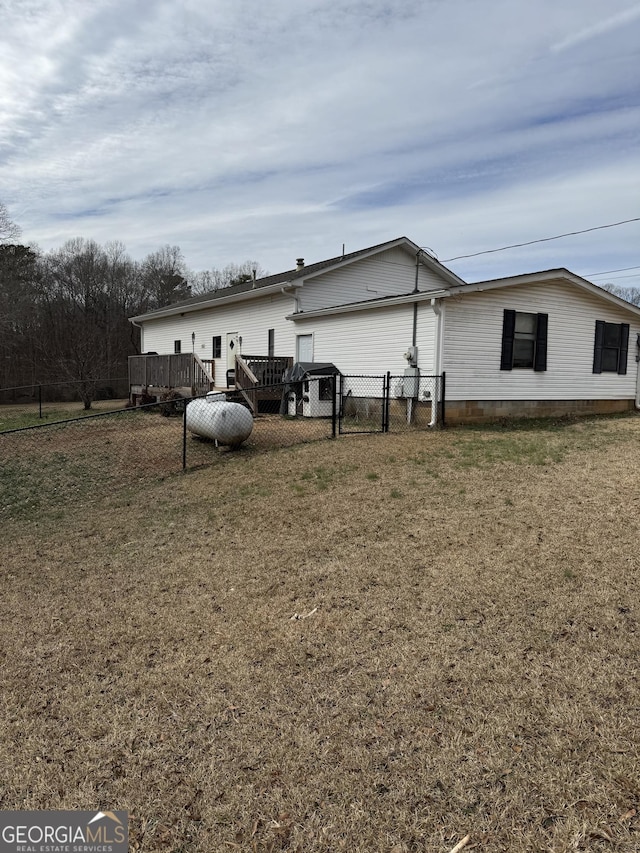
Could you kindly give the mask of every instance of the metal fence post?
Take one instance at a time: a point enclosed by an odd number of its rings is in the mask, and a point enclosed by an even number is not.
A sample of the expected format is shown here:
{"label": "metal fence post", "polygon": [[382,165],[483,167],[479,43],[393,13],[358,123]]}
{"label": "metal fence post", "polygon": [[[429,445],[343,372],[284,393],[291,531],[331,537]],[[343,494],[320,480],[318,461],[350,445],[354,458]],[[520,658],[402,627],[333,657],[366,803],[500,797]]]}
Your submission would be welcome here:
{"label": "metal fence post", "polygon": [[388,433],[390,428],[390,389],[391,375],[390,371],[387,371],[386,378],[386,394],[384,404],[385,418],[383,428],[383,432]]}
{"label": "metal fence post", "polygon": [[40,383],[38,386],[39,409],[39,417],[41,420],[42,416],[42,386]]}
{"label": "metal fence post", "polygon": [[445,393],[446,383],[446,374],[443,370],[441,377],[441,424],[443,428],[446,424],[445,413],[445,401],[446,397]]}
{"label": "metal fence post", "polygon": [[187,464],[187,410],[189,401],[185,401],[183,416],[183,437],[182,460],[182,467],[183,471],[186,470]]}
{"label": "metal fence post", "polygon": [[332,438],[335,439],[337,432],[337,408],[336,404],[337,384],[337,377],[335,373],[332,377]]}

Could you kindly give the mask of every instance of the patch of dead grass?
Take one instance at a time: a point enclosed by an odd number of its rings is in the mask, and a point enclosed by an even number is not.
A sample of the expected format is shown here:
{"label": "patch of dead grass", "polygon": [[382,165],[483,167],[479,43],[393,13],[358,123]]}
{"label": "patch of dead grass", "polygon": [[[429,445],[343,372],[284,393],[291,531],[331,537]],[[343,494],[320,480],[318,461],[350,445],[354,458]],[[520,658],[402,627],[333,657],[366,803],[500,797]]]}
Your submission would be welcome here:
{"label": "patch of dead grass", "polygon": [[521,433],[457,431],[399,436],[359,436],[262,454],[219,454],[215,466],[114,493],[89,511],[63,515],[54,527],[35,514],[6,528],[1,563],[0,808],[124,808],[131,814],[132,849],[151,851],[448,851],[469,832],[467,851],[637,851],[640,847],[638,530],[640,419],[631,417]]}

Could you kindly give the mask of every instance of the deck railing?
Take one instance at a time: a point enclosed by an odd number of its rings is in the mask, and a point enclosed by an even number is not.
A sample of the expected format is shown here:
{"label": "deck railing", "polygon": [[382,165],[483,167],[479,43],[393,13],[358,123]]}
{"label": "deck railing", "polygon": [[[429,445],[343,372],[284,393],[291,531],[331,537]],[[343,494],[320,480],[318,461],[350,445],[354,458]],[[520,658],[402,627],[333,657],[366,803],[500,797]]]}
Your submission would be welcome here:
{"label": "deck railing", "polygon": [[[215,362],[212,360],[204,360],[194,353],[194,389],[205,389],[205,391],[211,390],[215,383]],[[199,392],[194,390],[194,394]]]}
{"label": "deck railing", "polygon": [[281,383],[283,379],[284,372],[293,365],[293,357],[283,357],[252,355],[243,354],[242,359],[249,367],[256,378],[258,385],[271,385]]}
{"label": "deck railing", "polygon": [[[276,399],[281,392],[268,387],[278,385],[282,382],[284,372],[293,365],[293,357],[281,357],[246,355],[236,356],[235,373],[235,382],[236,388],[250,406],[254,414],[258,412],[260,399]],[[260,388],[266,388],[261,393]]]}
{"label": "deck railing", "polygon": [[129,386],[138,386],[144,389],[153,387],[166,388],[190,388],[194,394],[206,393],[214,385],[213,363],[210,371],[207,365],[196,355],[192,353],[183,354],[129,356]]}

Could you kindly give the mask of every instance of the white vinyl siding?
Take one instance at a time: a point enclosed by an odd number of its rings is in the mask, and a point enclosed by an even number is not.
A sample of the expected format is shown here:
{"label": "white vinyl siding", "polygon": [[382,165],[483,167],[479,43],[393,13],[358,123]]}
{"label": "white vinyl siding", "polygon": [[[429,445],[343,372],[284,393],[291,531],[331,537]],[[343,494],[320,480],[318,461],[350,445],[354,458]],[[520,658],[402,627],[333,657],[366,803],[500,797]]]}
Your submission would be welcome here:
{"label": "white vinyl siding", "polygon": [[226,333],[237,332],[242,338],[242,353],[254,355],[268,355],[268,331],[273,328],[275,337],[275,355],[295,358],[295,338],[296,330],[293,323],[284,318],[294,310],[293,298],[289,295],[275,295],[227,305],[222,305],[193,312],[145,322],[143,326],[143,352],[155,351],[160,354],[173,353],[173,341],[181,337],[183,344],[183,352],[191,351],[191,334],[196,332],[194,352],[202,359],[212,359],[213,336],[222,336],[222,358],[215,360],[216,380],[220,379],[226,370]]}
{"label": "white vinyl siding", "polygon": [[[443,367],[447,376],[447,400],[540,400],[627,399],[635,397],[636,365],[634,359],[636,335],[640,328],[640,321],[632,314],[572,285],[554,281],[542,283],[491,289],[481,292],[466,294],[446,299],[446,313]],[[504,308],[520,312],[548,314],[547,368],[545,372],[529,370],[500,371],[500,359]],[[610,373],[592,374],[596,320],[630,324],[628,371],[626,377]]]}
{"label": "white vinyl siding", "polygon": [[[389,371],[395,375],[402,375],[408,364],[403,355],[412,344],[413,324],[413,305],[407,304],[306,320],[297,317],[295,324],[298,334],[314,333],[314,361],[319,362],[332,362],[345,374],[382,375]],[[435,315],[430,305],[420,304],[418,308],[417,343],[419,354],[419,366],[423,374],[433,373]]]}
{"label": "white vinyl siding", "polygon": [[[307,280],[298,292],[300,309],[307,311],[390,296],[410,293],[415,287],[416,258],[402,248],[395,248],[344,267]],[[449,286],[447,282],[421,264],[419,268],[418,290],[443,290]]]}

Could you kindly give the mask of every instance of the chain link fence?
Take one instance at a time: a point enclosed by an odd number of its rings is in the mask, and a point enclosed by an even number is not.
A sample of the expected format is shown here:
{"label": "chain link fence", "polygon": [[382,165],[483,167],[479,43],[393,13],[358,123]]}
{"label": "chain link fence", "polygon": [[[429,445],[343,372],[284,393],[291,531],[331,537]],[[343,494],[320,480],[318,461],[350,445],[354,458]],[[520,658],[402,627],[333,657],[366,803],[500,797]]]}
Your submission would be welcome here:
{"label": "chain link fence", "polygon": [[422,375],[417,371],[400,375],[386,374],[381,376],[343,375],[338,377],[339,415],[339,430],[340,434],[383,432],[402,432],[444,425],[444,375]]}
{"label": "chain link fence", "polygon": [[[32,407],[30,422],[4,431],[0,415],[0,519],[43,517],[67,506],[79,507],[110,494],[123,496],[127,489],[189,469],[220,463],[226,453],[235,452],[247,455],[335,437],[341,433],[417,429],[432,426],[433,411],[442,412],[442,377],[423,377],[409,388],[405,377],[381,377],[310,377],[301,383],[276,385],[187,399],[172,391],[157,403],[134,407],[120,403],[120,409],[56,422],[41,423],[36,408]],[[240,444],[227,428],[242,411],[241,421],[250,421],[249,433]],[[246,411],[250,405],[256,413],[252,421]],[[233,401],[234,407],[215,405]]]}
{"label": "chain link fence", "polygon": [[[43,517],[65,507],[81,507],[107,495],[120,495],[142,483],[158,480],[186,469],[218,464],[228,452],[237,452],[246,455],[333,437],[332,418],[314,418],[269,412],[255,416],[250,434],[237,449],[190,429],[187,414],[191,405],[204,404],[212,410],[216,408],[201,398],[186,399],[174,394],[161,402],[111,411],[57,422],[38,423],[37,412],[30,415],[33,424],[0,432],[0,519]],[[229,398],[246,414],[247,409],[229,394]]]}
{"label": "chain link fence", "polygon": [[444,375],[388,375],[387,431],[395,433],[445,426]]}
{"label": "chain link fence", "polygon": [[[202,464],[201,460],[217,448],[219,452],[228,452],[233,442],[228,443],[224,427],[218,422],[208,426],[207,422],[215,418],[215,403],[225,401],[252,408],[255,413],[251,432],[239,447],[244,452],[263,451],[336,437],[336,414],[332,409],[331,403],[321,411],[308,398],[316,399],[322,392],[320,379],[309,379],[306,391],[294,386],[282,383],[261,386],[255,389],[230,391],[207,395],[210,402],[206,403],[206,398],[198,397],[186,402],[186,416],[184,422],[184,467]],[[190,417],[191,408],[198,410],[199,417]],[[211,407],[211,416],[207,412],[207,407]],[[217,441],[215,435],[220,435],[221,439]],[[230,421],[235,416],[229,414]],[[204,428],[200,425],[204,418]]]}
{"label": "chain link fence", "polygon": [[97,409],[114,401],[129,399],[129,384],[127,376],[117,378],[77,380],[58,382],[45,382],[28,385],[0,388],[0,430],[11,428],[12,423],[36,412],[39,420],[46,419],[64,420],[73,417],[73,412],[98,403]]}

